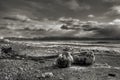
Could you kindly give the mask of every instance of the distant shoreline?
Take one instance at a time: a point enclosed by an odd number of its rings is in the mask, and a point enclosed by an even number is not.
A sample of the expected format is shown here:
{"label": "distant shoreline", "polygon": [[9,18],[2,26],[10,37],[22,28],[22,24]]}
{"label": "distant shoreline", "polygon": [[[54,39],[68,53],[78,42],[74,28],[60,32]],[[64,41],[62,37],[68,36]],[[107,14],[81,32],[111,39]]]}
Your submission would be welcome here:
{"label": "distant shoreline", "polygon": [[37,41],[53,41],[66,40],[64,41],[71,40],[75,40],[79,41],[80,39],[80,41],[85,40],[85,41],[90,40],[120,40],[120,38],[86,38],[72,37],[35,37],[29,38],[25,38],[21,37],[23,38],[15,37],[4,37],[4,39],[15,40],[29,40],[34,41],[32,40]]}

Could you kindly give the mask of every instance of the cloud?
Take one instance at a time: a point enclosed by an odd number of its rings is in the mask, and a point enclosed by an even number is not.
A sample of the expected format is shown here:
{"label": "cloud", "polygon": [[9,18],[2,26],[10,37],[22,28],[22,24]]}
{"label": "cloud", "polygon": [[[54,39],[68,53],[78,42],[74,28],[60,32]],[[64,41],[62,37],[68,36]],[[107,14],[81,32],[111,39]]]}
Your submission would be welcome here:
{"label": "cloud", "polygon": [[77,11],[78,10],[88,10],[92,8],[88,5],[89,4],[79,2],[78,0],[65,0],[67,1],[63,0],[59,1],[61,0],[57,0],[58,3],[67,7],[71,10]]}
{"label": "cloud", "polygon": [[104,25],[103,24],[104,28],[99,28],[101,29],[96,30],[96,38],[98,35],[98,37],[111,38],[120,38],[119,36],[120,34],[119,29],[120,31],[120,27],[118,25],[114,25],[108,24],[109,25]]}
{"label": "cloud", "polygon": [[111,8],[114,12],[115,10],[117,14],[120,14],[120,5],[116,6],[114,6]]}
{"label": "cloud", "polygon": [[79,9],[80,7],[76,0],[71,0],[66,4],[68,5],[70,9],[75,10]]}
{"label": "cloud", "polygon": [[87,31],[81,30],[77,29],[79,30],[76,30],[72,29],[74,30],[70,29],[69,30],[65,30],[51,31],[47,32],[46,34],[47,38],[49,35],[49,37],[53,36],[62,37],[91,37],[95,34],[94,33],[93,31]]}
{"label": "cloud", "polygon": [[120,38],[119,34],[120,36],[120,19],[114,19],[113,21],[106,23],[104,23],[98,26],[101,26],[95,30],[95,36],[97,37],[110,38]]}
{"label": "cloud", "polygon": [[15,15],[11,15],[3,17],[4,19],[13,20],[26,22],[24,21],[31,21],[31,20],[28,16],[19,14],[13,14]]}
{"label": "cloud", "polygon": [[[86,0],[38,0],[40,1],[34,0],[26,0],[28,1],[22,0],[13,0],[9,2],[9,0],[5,1],[6,0],[1,0],[0,2],[0,6],[4,7],[0,9],[0,10],[2,9],[6,11],[7,12],[4,12],[0,11],[0,13],[3,13],[9,15],[21,14],[14,17],[20,20],[25,20],[28,18],[26,17],[33,19],[33,18],[40,19],[51,18],[51,17],[56,19],[62,16],[65,17],[71,17],[75,18],[76,17],[80,19],[76,21],[72,20],[72,23],[69,24],[69,28],[67,30],[63,29],[60,28],[60,24],[59,26],[55,25],[49,26],[51,25],[47,25],[46,28],[47,28],[44,33],[43,36],[70,36],[75,37],[73,36],[84,37],[119,37],[120,31],[119,25],[120,27],[120,3],[119,5],[120,0],[92,0],[94,1]],[[103,21],[106,20],[110,20],[114,19],[113,21],[106,23],[101,23],[93,21],[79,21],[82,20],[88,20],[88,18],[94,20],[99,20]],[[44,21],[48,21],[50,20],[46,20]],[[68,20],[71,21],[71,19]],[[104,14],[105,12],[105,16]]]}
{"label": "cloud", "polygon": [[111,3],[116,3],[120,2],[120,0],[103,0],[103,1]]}
{"label": "cloud", "polygon": [[[46,18],[51,19],[56,19],[62,16],[69,17],[78,18],[82,20],[84,20],[88,19],[88,15],[88,14],[92,15],[91,14],[97,15],[94,17],[101,16],[106,12],[104,11],[107,11],[111,6],[115,5],[114,3],[108,4],[110,3],[105,3],[109,1],[99,0],[91,0],[93,1],[89,0],[38,0],[40,1],[36,0],[16,0],[18,1],[14,0],[10,0],[12,1],[6,0],[0,0],[0,10],[4,10],[0,12],[6,13],[8,15],[11,13],[22,13],[23,15],[26,14],[24,15],[29,15],[29,17],[36,19]],[[94,16],[89,16],[91,18]],[[3,14],[2,14],[3,16],[5,15]]]}
{"label": "cloud", "polygon": [[120,26],[120,19],[115,19],[114,18],[113,23],[117,25],[118,23]]}
{"label": "cloud", "polygon": [[90,30],[92,31],[88,31],[80,30],[82,31],[78,31],[75,35],[74,33],[74,37],[89,37],[89,38],[94,36],[95,35],[94,31]]}
{"label": "cloud", "polygon": [[116,5],[116,6],[111,7],[109,11],[105,13],[105,16],[110,17],[115,17],[120,16],[120,5]]}
{"label": "cloud", "polygon": [[[22,36],[29,36],[34,37],[32,36],[40,37],[38,36],[47,37],[54,37],[52,36],[59,37],[86,37],[93,38],[91,37],[98,38],[120,38],[120,19],[118,18],[114,19],[114,20],[110,22],[102,23],[95,21],[83,21],[75,19],[74,18],[72,22],[71,20],[71,25],[68,25],[70,26],[66,29],[62,29],[61,27],[62,25],[63,24],[58,21],[59,22],[53,22],[53,23],[48,21],[44,22],[33,21],[31,24],[27,23],[22,24],[21,22],[21,25],[17,23],[15,23],[10,27],[14,27],[19,29],[22,25],[23,29],[24,27],[27,28],[28,31],[28,28],[32,30],[37,30],[33,32],[35,33],[29,34],[30,33],[26,34],[26,32],[22,31],[23,32],[19,31],[17,32],[20,34],[22,34]],[[74,26],[74,20],[77,20],[78,21],[76,26],[76,23]],[[42,31],[38,31],[40,30],[42,29]]]}
{"label": "cloud", "polygon": [[[46,37],[50,37],[54,36],[61,37],[81,37],[81,38],[83,37],[94,38],[92,37],[97,38],[120,38],[120,19],[118,18],[117,18],[110,22],[103,22],[105,23],[101,22],[102,23],[95,21],[83,21],[75,19],[70,18],[70,20],[68,17],[68,21],[66,18],[65,20],[67,21],[64,21],[64,25],[65,23],[68,24],[66,23],[71,22],[71,25],[68,26],[67,24],[66,27],[67,25],[67,29],[61,28],[62,24],[60,21],[60,24],[58,20],[58,23],[54,25],[48,26],[47,30],[42,35]],[[74,26],[74,20],[77,20],[78,21],[76,26],[75,24]],[[63,17],[62,20],[64,20]]]}
{"label": "cloud", "polygon": [[[115,19],[113,21],[109,22],[102,23],[95,21],[79,21],[79,26],[75,27],[77,26],[71,25],[73,26],[67,29],[68,30],[64,29],[63,28],[64,32],[63,33],[61,29],[62,35],[64,35],[74,37],[88,37],[103,38],[120,38],[119,34],[120,36],[120,19],[118,18]],[[68,35],[69,32],[70,35]],[[73,23],[74,25],[74,22]]]}
{"label": "cloud", "polygon": [[96,17],[92,14],[89,14],[88,17],[89,18],[93,18]]}

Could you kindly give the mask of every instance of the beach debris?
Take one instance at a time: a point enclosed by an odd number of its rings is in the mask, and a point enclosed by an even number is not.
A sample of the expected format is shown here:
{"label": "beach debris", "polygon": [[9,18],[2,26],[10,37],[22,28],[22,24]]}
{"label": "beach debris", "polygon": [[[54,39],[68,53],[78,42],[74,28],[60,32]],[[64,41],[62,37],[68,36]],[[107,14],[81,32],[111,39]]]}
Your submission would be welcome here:
{"label": "beach debris", "polygon": [[57,67],[62,68],[70,67],[73,62],[73,58],[71,54],[70,53],[69,51],[68,53],[69,49],[68,48],[64,48],[63,51],[63,53],[59,54],[58,58],[57,58],[55,63]]}
{"label": "beach debris", "polygon": [[54,76],[52,72],[46,72],[42,74],[42,77],[45,78],[50,78]]}
{"label": "beach debris", "polygon": [[93,52],[91,51],[87,51],[89,52],[85,51],[83,52],[79,52],[81,53],[77,55],[73,55],[74,63],[73,61],[74,64],[85,65],[90,65],[94,63],[95,63],[95,56]]}

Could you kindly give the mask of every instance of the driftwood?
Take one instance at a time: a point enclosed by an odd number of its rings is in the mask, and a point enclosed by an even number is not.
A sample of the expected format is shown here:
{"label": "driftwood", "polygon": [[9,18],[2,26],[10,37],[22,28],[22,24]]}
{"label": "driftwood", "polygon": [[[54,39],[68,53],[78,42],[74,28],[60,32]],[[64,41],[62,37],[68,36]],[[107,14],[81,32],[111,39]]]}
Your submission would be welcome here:
{"label": "driftwood", "polygon": [[38,61],[50,59],[55,58],[59,55],[44,56],[32,56],[20,55],[15,55],[13,56],[6,57],[8,56],[4,57],[6,56],[2,57],[4,56],[0,56],[0,59],[10,59],[23,60],[24,59],[25,60],[29,60]]}

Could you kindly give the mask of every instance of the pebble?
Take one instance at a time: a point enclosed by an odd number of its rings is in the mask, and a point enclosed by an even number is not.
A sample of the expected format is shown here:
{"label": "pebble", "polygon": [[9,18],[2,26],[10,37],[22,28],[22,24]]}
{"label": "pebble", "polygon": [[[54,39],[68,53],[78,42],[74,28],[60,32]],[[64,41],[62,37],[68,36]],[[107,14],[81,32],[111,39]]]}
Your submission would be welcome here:
{"label": "pebble", "polygon": [[77,78],[80,79],[80,77]]}
{"label": "pebble", "polygon": [[117,74],[109,73],[108,76],[115,77],[116,75]]}
{"label": "pebble", "polygon": [[21,71],[23,71],[23,68],[21,67],[17,68]]}
{"label": "pebble", "polygon": [[63,80],[63,78],[59,78],[59,80]]}
{"label": "pebble", "polygon": [[44,78],[49,78],[54,76],[52,72],[45,72],[47,73],[43,73],[42,76]]}

